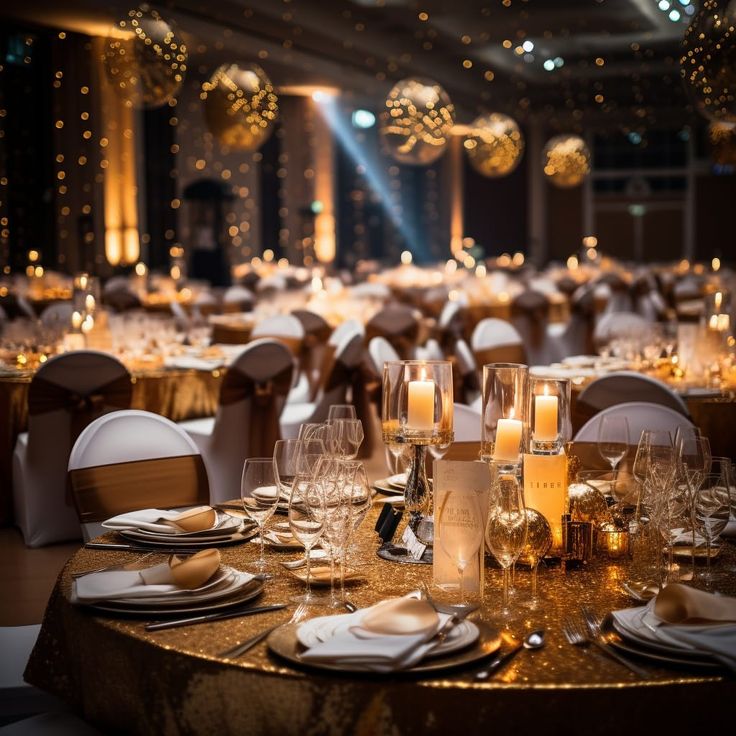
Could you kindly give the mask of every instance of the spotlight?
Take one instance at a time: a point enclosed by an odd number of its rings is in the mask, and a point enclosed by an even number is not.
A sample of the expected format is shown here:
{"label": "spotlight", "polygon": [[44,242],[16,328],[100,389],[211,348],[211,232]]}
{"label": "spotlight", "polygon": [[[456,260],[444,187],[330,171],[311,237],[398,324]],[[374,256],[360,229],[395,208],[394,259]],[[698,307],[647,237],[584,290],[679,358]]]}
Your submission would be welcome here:
{"label": "spotlight", "polygon": [[362,129],[367,129],[374,126],[376,119],[375,115],[371,111],[363,109],[358,109],[352,112],[352,123],[354,127]]}

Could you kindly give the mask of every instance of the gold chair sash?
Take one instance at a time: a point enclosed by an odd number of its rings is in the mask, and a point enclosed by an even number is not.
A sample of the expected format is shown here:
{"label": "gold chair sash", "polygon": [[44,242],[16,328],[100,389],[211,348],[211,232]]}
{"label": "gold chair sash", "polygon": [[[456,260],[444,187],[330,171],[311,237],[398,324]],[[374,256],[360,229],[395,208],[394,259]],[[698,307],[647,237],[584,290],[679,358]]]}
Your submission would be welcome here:
{"label": "gold chair sash", "polygon": [[526,364],[526,353],[522,344],[509,344],[473,351],[479,369],[482,371],[482,366],[492,363],[511,363]]}
{"label": "gold chair sash", "polygon": [[275,442],[280,438],[279,416],[292,385],[293,366],[289,365],[277,374],[264,382],[259,382],[236,368],[229,369],[223,382],[220,393],[220,404],[227,405],[252,398],[249,427],[250,446],[249,455],[255,457],[266,457],[272,455]]}
{"label": "gold chair sash", "polygon": [[71,415],[71,445],[75,442],[81,431],[93,421],[111,409],[125,409],[130,407],[132,396],[132,383],[127,373],[85,394],[76,392],[49,381],[40,376],[35,376],[29,388],[28,409],[31,416],[59,410],[67,410]]}
{"label": "gold chair sash", "polygon": [[188,455],[118,463],[77,469],[69,471],[69,484],[76,509],[81,523],[99,522],[116,515],[145,508],[156,507],[168,508],[209,503],[209,488],[206,470],[200,455]]}

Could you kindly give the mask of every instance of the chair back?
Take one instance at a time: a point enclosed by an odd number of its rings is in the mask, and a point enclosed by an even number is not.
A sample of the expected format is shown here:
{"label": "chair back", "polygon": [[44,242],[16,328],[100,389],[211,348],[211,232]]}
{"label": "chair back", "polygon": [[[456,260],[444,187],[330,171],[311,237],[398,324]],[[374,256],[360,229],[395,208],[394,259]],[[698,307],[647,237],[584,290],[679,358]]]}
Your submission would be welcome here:
{"label": "chair back", "polygon": [[481,436],[481,413],[464,404],[454,403],[454,417],[453,421],[454,439],[455,442],[480,442]]}
{"label": "chair back", "polygon": [[419,330],[419,323],[414,309],[406,305],[397,304],[386,307],[373,316],[366,325],[366,335],[368,340],[379,335],[386,338],[392,345],[402,359],[412,359]]}
{"label": "chair back", "polygon": [[480,394],[480,370],[473,352],[465,340],[460,339],[454,345],[453,368],[453,386],[454,396],[457,401],[462,401],[467,404],[471,404]]}
{"label": "chair back", "polygon": [[385,337],[377,336],[370,340],[368,347],[368,352],[371,366],[377,376],[382,379],[383,373],[384,363],[388,361],[396,361],[400,360],[399,355]]}
{"label": "chair back", "polygon": [[642,401],[631,401],[610,406],[596,414],[583,425],[574,438],[575,442],[597,442],[600,424],[605,416],[625,416],[627,420],[629,429],[629,444],[636,446],[644,430],[655,430],[670,431],[674,437],[677,427],[692,428],[693,424],[689,419],[671,408],[654,403]]}
{"label": "chair back", "polygon": [[651,322],[640,315],[632,312],[609,312],[601,316],[596,325],[594,332],[594,338],[595,344],[599,346],[607,343],[614,339],[621,337],[629,336],[633,334],[648,331]]}
{"label": "chair back", "polygon": [[300,321],[292,315],[278,315],[261,320],[255,325],[251,333],[251,339],[262,338],[268,337],[277,339],[287,345],[294,355],[298,355],[300,351],[305,335],[304,329]]}
{"label": "chair back", "polygon": [[45,308],[40,317],[41,323],[45,326],[53,327],[59,325],[71,325],[72,316],[74,309],[71,302],[56,302]]}
{"label": "chair back", "polygon": [[511,306],[511,322],[521,336],[526,352],[527,363],[538,365],[550,364],[553,354],[547,331],[550,305],[546,296],[538,291],[528,290],[516,296],[513,300]]}
{"label": "chair back", "polygon": [[476,325],[471,338],[471,343],[476,364],[480,366],[490,363],[500,362],[519,363],[526,363],[526,356],[521,335],[515,327],[507,321],[495,318],[484,318]]}
{"label": "chair back", "polygon": [[344,341],[346,337],[352,337],[358,334],[362,340],[365,336],[365,328],[357,319],[348,319],[337,326],[333,331],[328,340],[328,344],[336,348]]}
{"label": "chair back", "polygon": [[84,538],[88,539],[102,532],[101,522],[114,515],[144,508],[198,505],[209,502],[209,491],[206,471],[197,447],[188,435],[172,421],[153,413],[135,410],[123,410],[106,415],[96,420],[81,433],[72,451],[68,462],[69,480]]}

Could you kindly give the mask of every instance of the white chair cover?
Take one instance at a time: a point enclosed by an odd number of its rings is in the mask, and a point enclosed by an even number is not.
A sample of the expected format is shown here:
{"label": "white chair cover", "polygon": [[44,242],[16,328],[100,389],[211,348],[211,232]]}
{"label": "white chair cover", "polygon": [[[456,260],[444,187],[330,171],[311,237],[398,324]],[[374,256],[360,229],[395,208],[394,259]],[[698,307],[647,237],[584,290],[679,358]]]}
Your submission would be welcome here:
{"label": "white chair cover", "polygon": [[239,285],[235,285],[227,288],[223,296],[223,303],[226,305],[249,305],[253,303],[255,299],[254,295],[251,291],[244,287]]}
{"label": "white chair cover", "polygon": [[447,301],[444,306],[440,314],[438,321],[438,326],[442,329],[448,328],[454,319],[458,316],[462,309],[462,305],[456,301]]}
{"label": "white chair cover", "polygon": [[477,399],[480,393],[478,389],[479,383],[479,368],[472,351],[465,340],[460,339],[455,344],[454,349],[457,369],[462,380],[462,384],[464,388],[464,396],[455,396],[459,401],[462,400],[466,404],[470,405]]}
{"label": "white chair cover", "polygon": [[492,318],[486,318],[478,322],[471,337],[471,345],[473,350],[481,350],[506,345],[516,345],[522,343],[522,337],[516,328],[508,322],[500,319]]}
{"label": "white chair cover", "polygon": [[418,360],[444,360],[445,358],[444,353],[437,340],[431,338],[427,340],[424,346],[417,347],[415,353],[415,358]]}
{"label": "white chair cover", "polygon": [[[13,488],[15,521],[21,530],[27,547],[37,547],[55,542],[80,539],[80,528],[74,507],[67,502],[66,471],[72,447],[73,414],[68,408],[61,408],[42,413],[30,413],[29,418],[29,431],[18,436],[13,459]],[[129,378],[128,370],[111,355],[94,351],[76,351],[53,357],[39,369],[33,380],[41,380],[82,396],[88,396],[113,381]]]}
{"label": "white chair cover", "polygon": [[652,323],[640,315],[632,312],[612,312],[602,315],[595,327],[594,334],[594,340],[597,345],[605,344],[616,338],[638,334],[648,331],[651,324]]}
{"label": "white chair cover", "polygon": [[74,309],[72,304],[68,302],[57,302],[46,307],[41,315],[40,320],[44,326],[65,325],[70,325]]}
{"label": "white chair cover", "polygon": [[362,323],[355,319],[348,319],[336,327],[328,340],[328,344],[336,348],[344,341],[346,337],[352,337],[358,334],[362,339],[365,335],[365,329]]}
{"label": "white chair cover", "polygon": [[252,337],[266,336],[271,337],[277,336],[282,337],[291,337],[299,339],[304,339],[304,328],[299,320],[292,315],[278,315],[261,320],[254,326],[252,333]]}
{"label": "white chair cover", "polygon": [[454,403],[454,418],[453,422],[455,442],[469,442],[480,441],[481,437],[481,413],[467,405]]}
{"label": "white chair cover", "polygon": [[628,422],[629,430],[629,445],[637,445],[643,430],[655,430],[669,431],[674,437],[677,427],[690,428],[694,426],[692,422],[680,413],[668,407],[653,403],[645,402],[625,402],[605,409],[594,416],[580,429],[574,439],[579,442],[597,442],[599,427],[604,416],[625,416]]}
{"label": "white chair cover", "polygon": [[662,382],[656,379],[631,371],[612,372],[595,380],[586,387],[581,393],[578,400],[590,407],[600,410],[626,402],[643,402],[665,406],[685,417],[690,416],[684,400]]}
{"label": "white chair cover", "polygon": [[[122,410],[102,416],[89,425],[80,435],[72,450],[67,469],[72,470],[126,462],[200,454],[199,449],[189,436],[176,424],[170,420],[154,413],[137,410]],[[105,531],[98,522],[82,525],[82,531],[85,541]],[[154,498],[151,506],[155,506]]]}
{"label": "white chair cover", "polygon": [[[230,403],[223,403],[222,396],[215,418],[196,420],[180,423],[179,427],[187,432],[196,444],[203,457],[209,478],[211,502],[216,503],[240,497],[240,483],[244,459],[255,455],[251,450],[256,440],[251,435],[251,414],[256,410],[253,396]],[[258,384],[264,385],[289,368],[294,369],[294,359],[289,349],[277,340],[260,339],[248,344],[229,369],[238,371]],[[275,397],[278,415],[282,413],[286,397]]]}
{"label": "white chair cover", "polygon": [[399,356],[391,344],[384,337],[376,336],[369,341],[368,352],[372,367],[378,377],[382,377],[383,373],[384,363],[388,361],[396,361],[400,360]]}

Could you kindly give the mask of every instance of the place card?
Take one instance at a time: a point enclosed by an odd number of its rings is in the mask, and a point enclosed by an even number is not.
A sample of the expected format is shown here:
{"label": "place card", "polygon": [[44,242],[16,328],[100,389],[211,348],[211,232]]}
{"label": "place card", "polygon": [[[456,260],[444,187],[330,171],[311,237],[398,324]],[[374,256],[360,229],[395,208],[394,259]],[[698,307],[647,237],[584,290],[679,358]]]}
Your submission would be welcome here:
{"label": "place card", "polygon": [[463,588],[465,593],[482,594],[484,570],[484,537],[491,481],[489,465],[482,461],[461,461],[439,460],[434,462],[434,501],[435,515],[433,561],[434,584],[447,590],[460,590],[460,576],[457,561],[469,547],[474,549],[474,541],[480,533],[480,543],[473,554],[469,555],[463,575]]}
{"label": "place card", "polygon": [[404,531],[402,536],[402,540],[408,552],[408,556],[415,560],[420,560],[427,548],[427,545],[419,541],[415,534],[409,526],[407,526]]}

